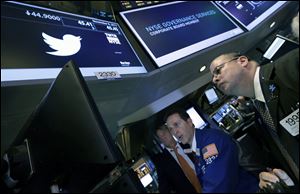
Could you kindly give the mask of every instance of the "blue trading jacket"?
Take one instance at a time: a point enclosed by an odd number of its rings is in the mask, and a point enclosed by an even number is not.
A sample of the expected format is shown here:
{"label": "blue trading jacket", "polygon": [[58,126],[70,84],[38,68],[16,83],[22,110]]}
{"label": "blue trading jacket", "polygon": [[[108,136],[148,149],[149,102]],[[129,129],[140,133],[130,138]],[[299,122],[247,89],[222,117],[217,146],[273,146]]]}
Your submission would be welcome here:
{"label": "blue trading jacket", "polygon": [[196,138],[197,146],[195,166],[197,174],[202,186],[203,193],[207,193],[226,192],[239,192],[237,193],[245,192],[249,193],[258,191],[258,182],[257,178],[253,176],[244,170],[239,166],[238,157],[238,151],[236,143],[232,139],[229,135],[222,131],[218,129],[209,128],[205,128],[201,130],[196,128]]}

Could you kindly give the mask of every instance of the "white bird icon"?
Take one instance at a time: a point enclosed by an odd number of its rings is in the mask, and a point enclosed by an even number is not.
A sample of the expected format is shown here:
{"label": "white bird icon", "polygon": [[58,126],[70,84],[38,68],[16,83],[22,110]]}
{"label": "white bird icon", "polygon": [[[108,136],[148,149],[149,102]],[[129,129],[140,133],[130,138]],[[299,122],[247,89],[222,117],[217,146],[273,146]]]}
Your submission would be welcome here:
{"label": "white bird icon", "polygon": [[80,49],[81,47],[81,42],[79,42],[83,39],[79,36],[75,36],[70,34],[65,34],[62,39],[55,38],[46,34],[47,33],[42,32],[42,35],[44,39],[44,43],[45,42],[53,49],[57,51],[49,52],[45,52],[52,55],[61,56],[68,56],[76,54]]}

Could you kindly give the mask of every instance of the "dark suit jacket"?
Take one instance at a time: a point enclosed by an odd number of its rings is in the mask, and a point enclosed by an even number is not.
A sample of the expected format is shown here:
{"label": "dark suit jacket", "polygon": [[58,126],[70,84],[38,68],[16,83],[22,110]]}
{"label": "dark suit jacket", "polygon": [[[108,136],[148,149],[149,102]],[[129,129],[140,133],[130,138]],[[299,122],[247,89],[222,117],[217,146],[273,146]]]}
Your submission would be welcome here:
{"label": "dark suit jacket", "polygon": [[[284,118],[290,114],[299,107],[299,49],[297,48],[284,55],[271,64],[267,64],[261,67],[260,74],[260,81],[262,89],[268,108],[273,119],[275,123],[277,131],[281,144],[285,147],[289,154],[292,158],[296,165],[299,173],[299,135],[295,137],[291,135],[283,128],[279,122]],[[278,150],[273,150],[277,156],[278,161],[283,161],[286,165],[286,161],[282,160],[283,156],[278,154]],[[293,174],[295,175],[295,170]]]}
{"label": "dark suit jacket", "polygon": [[168,151],[169,150],[163,149],[163,153],[158,154],[153,157],[153,161],[156,167],[158,176],[159,187],[159,191],[162,193],[171,193],[169,192],[174,191],[177,193],[196,193],[195,189],[186,177],[184,173],[181,169],[181,168],[176,161]]}

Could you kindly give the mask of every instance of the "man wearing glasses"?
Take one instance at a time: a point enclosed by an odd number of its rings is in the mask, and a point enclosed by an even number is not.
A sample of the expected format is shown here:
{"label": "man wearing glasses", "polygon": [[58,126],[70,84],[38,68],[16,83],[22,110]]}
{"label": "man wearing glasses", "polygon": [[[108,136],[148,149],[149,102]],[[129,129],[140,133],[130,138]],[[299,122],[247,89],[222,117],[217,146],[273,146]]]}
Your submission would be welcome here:
{"label": "man wearing glasses", "polygon": [[[274,62],[261,66],[257,62],[237,53],[233,53],[223,54],[213,60],[210,66],[210,71],[213,76],[212,81],[223,93],[227,95],[244,96],[252,98],[257,109],[263,121],[265,130],[261,130],[266,142],[268,142],[276,159],[282,164],[287,167],[286,170],[297,184],[299,181],[299,50],[298,48],[289,52]],[[264,172],[260,174],[260,187],[264,187],[271,182],[279,181],[278,177],[274,176],[275,172],[269,173]],[[293,187],[291,181],[286,184]]]}

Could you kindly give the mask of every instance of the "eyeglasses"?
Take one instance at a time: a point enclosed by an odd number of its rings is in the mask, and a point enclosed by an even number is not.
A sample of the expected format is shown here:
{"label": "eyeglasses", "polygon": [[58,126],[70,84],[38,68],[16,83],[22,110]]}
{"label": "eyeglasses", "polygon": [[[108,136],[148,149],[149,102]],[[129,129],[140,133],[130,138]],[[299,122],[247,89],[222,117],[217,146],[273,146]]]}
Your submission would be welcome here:
{"label": "eyeglasses", "polygon": [[240,56],[236,57],[230,60],[219,65],[215,67],[213,71],[212,70],[213,77],[219,75],[221,73],[221,69],[225,66],[224,65],[230,62],[238,59],[239,57]]}

